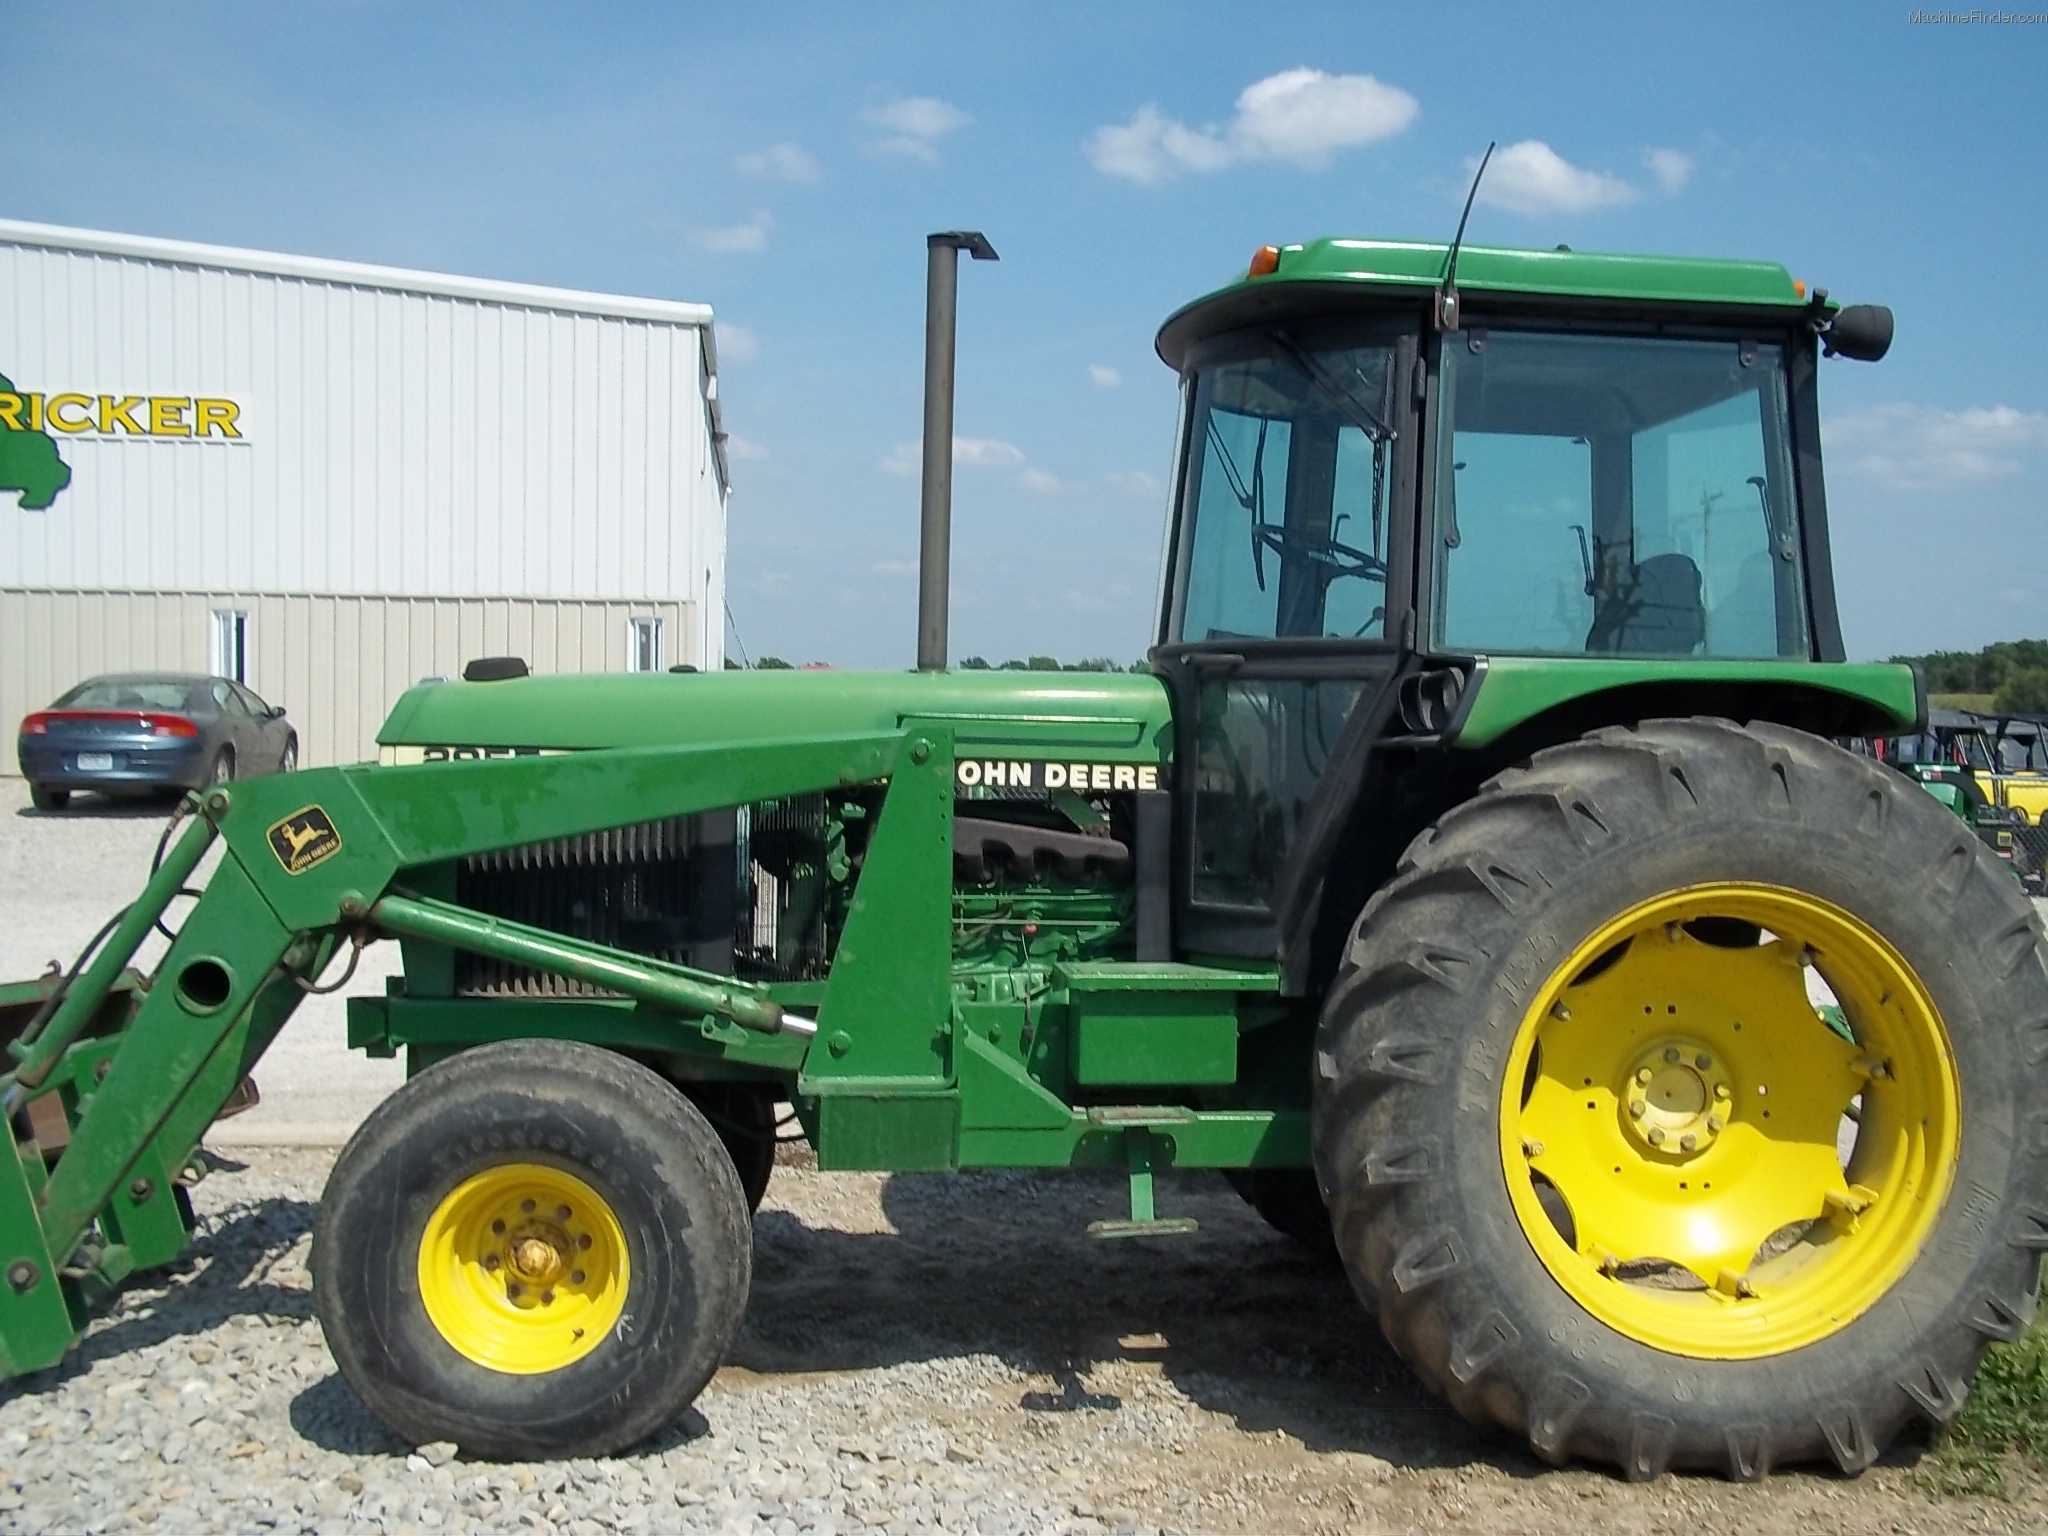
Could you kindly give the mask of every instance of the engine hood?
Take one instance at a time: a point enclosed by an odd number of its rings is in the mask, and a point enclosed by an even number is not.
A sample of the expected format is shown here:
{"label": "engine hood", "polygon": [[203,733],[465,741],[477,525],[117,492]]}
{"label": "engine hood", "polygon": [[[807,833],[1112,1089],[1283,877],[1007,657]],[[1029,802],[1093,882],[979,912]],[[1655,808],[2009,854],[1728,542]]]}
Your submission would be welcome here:
{"label": "engine hood", "polygon": [[539,676],[492,682],[448,682],[418,685],[401,695],[377,737],[385,764],[555,751],[812,738],[895,732],[912,719],[953,725],[959,754],[1025,757],[1085,751],[1098,760],[1164,763],[1171,753],[1170,713],[1165,685],[1151,675],[1012,671],[921,673],[815,670]]}

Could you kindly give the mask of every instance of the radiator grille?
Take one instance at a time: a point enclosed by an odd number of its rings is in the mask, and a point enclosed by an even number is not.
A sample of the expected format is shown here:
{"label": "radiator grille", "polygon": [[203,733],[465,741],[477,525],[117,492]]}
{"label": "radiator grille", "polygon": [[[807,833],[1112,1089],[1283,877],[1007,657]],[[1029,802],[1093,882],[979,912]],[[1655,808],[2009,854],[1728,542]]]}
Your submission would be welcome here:
{"label": "radiator grille", "polygon": [[[839,823],[823,794],[813,794],[729,810],[642,823],[587,835],[517,846],[460,861],[454,900],[472,910],[614,948],[759,982],[817,979],[825,976],[840,894],[830,875]],[[548,998],[613,996],[601,987],[458,951],[453,959],[455,995]]]}
{"label": "radiator grille", "polygon": [[[455,900],[464,907],[594,943],[723,973],[731,973],[734,935],[735,814],[728,811],[637,824],[583,836],[518,846],[463,860],[458,867]],[[594,986],[460,951],[454,957],[455,992],[462,996],[584,997],[613,995]]]}

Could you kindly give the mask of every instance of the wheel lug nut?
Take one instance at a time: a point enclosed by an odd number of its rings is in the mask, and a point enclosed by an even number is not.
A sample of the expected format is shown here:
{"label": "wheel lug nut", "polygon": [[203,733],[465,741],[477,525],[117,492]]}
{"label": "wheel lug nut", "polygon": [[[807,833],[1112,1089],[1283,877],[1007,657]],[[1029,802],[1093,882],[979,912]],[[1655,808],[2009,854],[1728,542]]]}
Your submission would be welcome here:
{"label": "wheel lug nut", "polygon": [[579,1251],[588,1251],[592,1245],[592,1238],[587,1234],[578,1236],[577,1245]]}
{"label": "wheel lug nut", "polygon": [[1730,1096],[1730,1089],[1726,1083],[1715,1083],[1714,1088],[1714,1097],[1718,1100],[1727,1100]]}
{"label": "wheel lug nut", "polygon": [[1652,1081],[1653,1073],[1649,1067],[1642,1067],[1635,1075],[1636,1082],[1646,1086]]}
{"label": "wheel lug nut", "polygon": [[1697,1148],[1698,1143],[1696,1134],[1688,1133],[1681,1138],[1680,1145],[1682,1150],[1690,1152]]}
{"label": "wheel lug nut", "polygon": [[495,1235],[503,1235],[506,1229],[506,1225],[504,1221],[500,1220],[494,1220],[491,1224],[491,1232]]}
{"label": "wheel lug nut", "polygon": [[584,1271],[580,1270],[574,1270],[570,1275],[569,1279],[572,1284],[580,1285],[584,1283],[586,1277]]}
{"label": "wheel lug nut", "polygon": [[1652,1146],[1661,1146],[1666,1139],[1666,1134],[1662,1127],[1652,1127],[1648,1133],[1648,1140]]}
{"label": "wheel lug nut", "polygon": [[1639,1119],[1646,1113],[1646,1102],[1641,1099],[1630,1099],[1628,1106],[1628,1114],[1633,1119]]}
{"label": "wheel lug nut", "polygon": [[1719,1115],[1710,1117],[1706,1123],[1706,1127],[1709,1133],[1717,1134],[1725,1128],[1725,1122]]}
{"label": "wheel lug nut", "polygon": [[541,1294],[540,1300],[543,1305],[552,1305],[555,1298],[555,1293],[550,1289]]}
{"label": "wheel lug nut", "polygon": [[1681,1058],[1681,1053],[1677,1047],[1667,1047],[1663,1053],[1663,1059],[1668,1064],[1676,1064]]}
{"label": "wheel lug nut", "polygon": [[1702,1052],[1695,1057],[1695,1066],[1702,1071],[1709,1070],[1712,1066],[1712,1058],[1706,1053]]}
{"label": "wheel lug nut", "polygon": [[564,1222],[568,1221],[571,1217],[571,1209],[565,1205],[561,1205],[556,1208],[555,1214],[557,1219]]}
{"label": "wheel lug nut", "polygon": [[508,1282],[506,1286],[506,1296],[511,1299],[517,1299],[522,1293],[522,1287],[516,1282]]}
{"label": "wheel lug nut", "polygon": [[536,1208],[536,1202],[531,1199],[521,1201],[520,1209],[523,1214],[530,1214],[534,1212]]}
{"label": "wheel lug nut", "polygon": [[1542,1155],[1545,1149],[1544,1144],[1539,1140],[1525,1137],[1522,1142],[1522,1149],[1525,1157],[1533,1159]]}
{"label": "wheel lug nut", "polygon": [[496,1272],[500,1267],[499,1255],[491,1254],[485,1256],[482,1262],[486,1272]]}

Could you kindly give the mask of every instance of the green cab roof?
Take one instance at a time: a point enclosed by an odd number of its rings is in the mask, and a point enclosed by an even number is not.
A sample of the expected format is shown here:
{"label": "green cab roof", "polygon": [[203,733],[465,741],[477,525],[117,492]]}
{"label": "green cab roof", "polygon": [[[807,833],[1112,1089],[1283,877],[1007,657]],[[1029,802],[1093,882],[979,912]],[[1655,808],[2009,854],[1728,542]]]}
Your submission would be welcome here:
{"label": "green cab roof", "polygon": [[[1661,305],[1799,311],[1809,300],[1785,267],[1772,262],[1461,245],[1456,273],[1459,291],[1597,306]],[[1403,290],[1418,296],[1441,284],[1450,250],[1446,244],[1346,238],[1326,238],[1279,248],[1277,267],[1261,276],[1247,273],[1175,312],[1160,330],[1157,350],[1168,363],[1178,368],[1188,343],[1202,335],[1259,319],[1261,310],[1294,311],[1317,289],[1329,300],[1368,290]]]}

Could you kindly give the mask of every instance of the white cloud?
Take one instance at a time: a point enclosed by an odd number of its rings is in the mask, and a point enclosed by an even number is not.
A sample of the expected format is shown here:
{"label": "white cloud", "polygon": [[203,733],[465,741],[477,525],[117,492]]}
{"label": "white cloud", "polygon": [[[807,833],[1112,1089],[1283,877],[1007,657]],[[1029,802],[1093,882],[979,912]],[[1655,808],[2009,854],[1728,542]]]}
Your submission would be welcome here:
{"label": "white cloud", "polygon": [[756,253],[766,249],[769,231],[774,223],[771,213],[759,210],[746,223],[730,226],[696,229],[687,236],[691,244],[700,249],[717,253],[733,254]]}
{"label": "white cloud", "polygon": [[1108,484],[1116,490],[1135,497],[1150,498],[1159,494],[1163,483],[1155,476],[1144,472],[1132,471],[1111,472],[1107,477]]}
{"label": "white cloud", "polygon": [[937,161],[939,140],[972,122],[967,113],[943,100],[927,97],[896,98],[866,115],[869,122],[887,131],[886,136],[870,146],[881,152],[932,162]]}
{"label": "white cloud", "polygon": [[1047,471],[1034,467],[1026,467],[1019,476],[1019,483],[1026,490],[1034,494],[1048,496],[1057,496],[1065,494],[1069,488],[1059,477]]}
{"label": "white cloud", "polygon": [[1240,93],[1232,118],[1226,124],[1191,128],[1147,103],[1127,123],[1104,125],[1088,140],[1087,151],[1098,171],[1144,184],[1156,184],[1186,171],[1211,172],[1246,161],[1284,161],[1309,169],[1321,169],[1336,151],[1392,137],[1406,129],[1420,110],[1415,97],[1370,75],[1334,75],[1301,67],[1259,79]]}
{"label": "white cloud", "polygon": [[[1015,445],[997,440],[956,437],[953,443],[955,467],[1018,467],[1025,464],[1025,455]],[[922,470],[922,447],[920,441],[898,443],[878,465],[885,473],[907,477],[919,476]]]}
{"label": "white cloud", "polygon": [[[1527,140],[1494,153],[1477,193],[1478,202],[1524,214],[1574,213],[1635,200],[1638,189],[1618,177],[1573,166],[1542,141]],[[1477,158],[1467,162],[1468,173],[1478,169]]]}
{"label": "white cloud", "polygon": [[999,440],[964,438],[956,436],[954,440],[954,464],[978,467],[1015,467],[1025,464],[1025,455],[1015,445]]}
{"label": "white cloud", "polygon": [[799,146],[792,143],[779,143],[739,155],[735,162],[738,169],[746,174],[797,183],[814,183],[819,177],[818,165],[814,158]]}
{"label": "white cloud", "polygon": [[745,362],[753,360],[759,353],[758,336],[749,328],[735,324],[721,322],[715,327],[716,344],[721,362]]}
{"label": "white cloud", "polygon": [[1684,188],[1696,166],[1695,157],[1676,150],[1666,149],[1650,149],[1645,152],[1644,161],[1661,189],[1668,195],[1674,195]]}
{"label": "white cloud", "polygon": [[1096,386],[1107,389],[1118,387],[1123,380],[1119,371],[1113,367],[1098,364],[1089,366],[1088,372],[1091,380]]}
{"label": "white cloud", "polygon": [[2001,479],[2020,473],[2029,454],[2048,446],[2048,414],[2024,411],[2005,405],[1951,411],[1899,402],[1834,414],[1824,425],[1824,445],[1835,467],[1892,481],[1925,485]]}
{"label": "white cloud", "polygon": [[762,445],[754,440],[735,433],[727,433],[726,438],[726,450],[729,457],[734,460],[756,461],[767,460],[770,456],[768,450]]}

